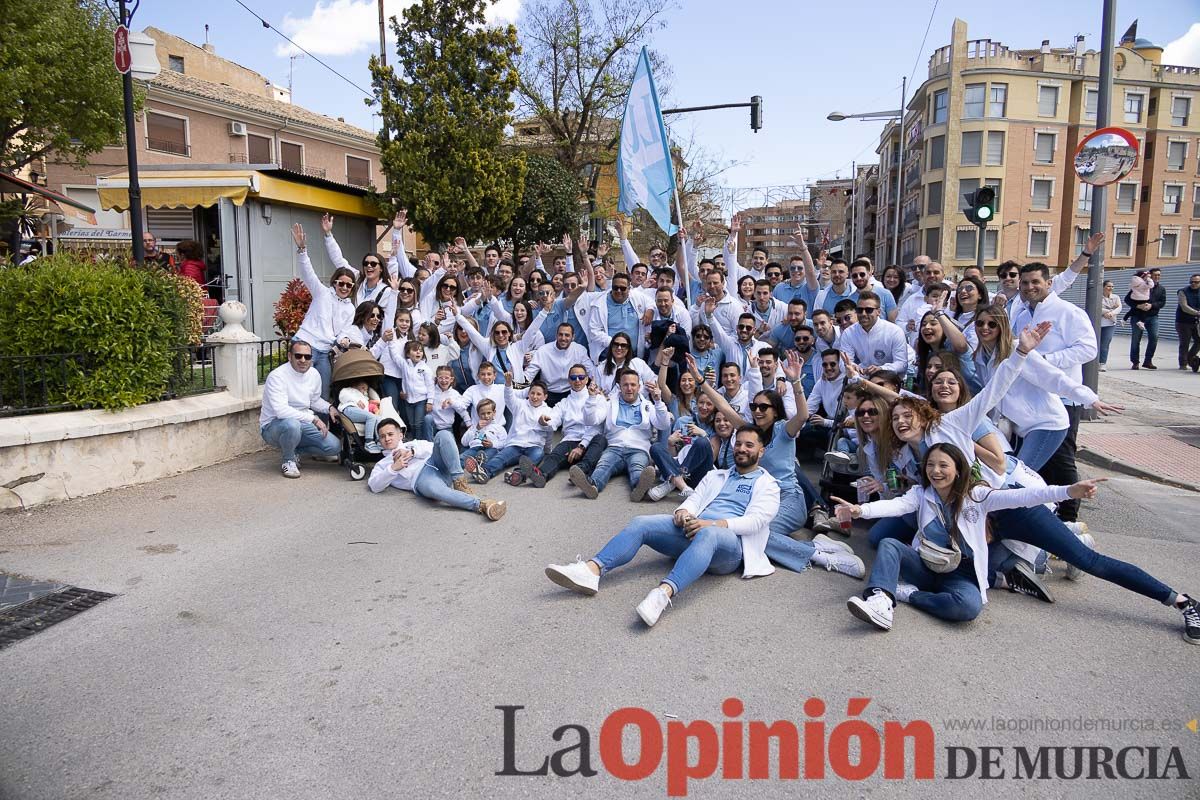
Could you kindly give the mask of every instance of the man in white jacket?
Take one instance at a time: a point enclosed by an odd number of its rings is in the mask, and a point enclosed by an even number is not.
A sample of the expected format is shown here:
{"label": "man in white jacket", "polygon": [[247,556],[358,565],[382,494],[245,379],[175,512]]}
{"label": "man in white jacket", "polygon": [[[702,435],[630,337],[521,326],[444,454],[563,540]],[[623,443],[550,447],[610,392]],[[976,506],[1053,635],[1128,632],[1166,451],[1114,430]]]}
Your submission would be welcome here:
{"label": "man in white jacket", "polygon": [[593,396],[585,409],[585,423],[592,425],[604,424],[608,445],[590,476],[576,463],[569,471],[570,481],[590,499],[595,499],[618,469],[624,466],[632,489],[631,500],[639,503],[656,481],[656,471],[650,464],[649,453],[653,428],[666,433],[671,427],[671,416],[662,400],[658,386],[648,387],[652,402],[641,395],[641,381],[637,371],[626,369],[617,374],[619,390],[606,403],[598,399],[599,387],[594,383],[589,389]]}
{"label": "man in white jacket", "polygon": [[544,572],[554,583],[585,595],[595,595],[601,574],[630,562],[643,545],[677,559],[671,571],[636,608],[645,625],[653,626],[673,597],[706,572],[728,575],[741,566],[745,578],[769,575],[775,570],[764,553],[770,525],[780,506],[778,482],[758,464],[765,448],[764,434],[752,425],[745,425],[735,433],[734,468],[710,471],[672,515],[639,515],[591,559],[567,565],[549,565]]}
{"label": "man in white jacket", "polygon": [[903,329],[884,318],[879,295],[867,288],[859,292],[856,304],[857,323],[842,333],[838,349],[851,355],[868,376],[880,370],[888,370],[904,376],[908,368],[908,345]]}
{"label": "man in white jacket", "polygon": [[491,521],[499,520],[506,511],[506,502],[502,500],[481,499],[468,493],[459,459],[459,454],[452,435],[448,430],[436,434],[433,442],[417,440],[404,444],[403,431],[398,421],[389,417],[380,421],[376,429],[385,455],[373,468],[368,480],[368,486],[372,492],[378,494],[390,487],[410,491],[419,496],[442,502],[453,507],[482,514]]}
{"label": "man in white jacket", "polygon": [[529,364],[524,370],[524,378],[526,383],[532,382],[535,377],[539,377],[547,385],[548,393],[547,406],[554,407],[566,397],[572,388],[568,380],[568,372],[573,365],[582,363],[589,367],[589,372],[595,371],[587,349],[574,341],[574,330],[571,324],[564,321],[557,326],[555,341],[544,344],[536,349]]}
{"label": "man in white jacket", "polygon": [[324,460],[337,460],[341,449],[340,439],[331,433],[326,424],[317,414],[324,413],[336,420],[338,412],[322,395],[321,376],[313,368],[313,353],[311,345],[303,340],[293,339],[288,349],[288,361],[270,372],[264,384],[260,416],[260,433],[265,442],[282,450],[282,474],[289,478],[300,478],[297,455],[313,455]]}

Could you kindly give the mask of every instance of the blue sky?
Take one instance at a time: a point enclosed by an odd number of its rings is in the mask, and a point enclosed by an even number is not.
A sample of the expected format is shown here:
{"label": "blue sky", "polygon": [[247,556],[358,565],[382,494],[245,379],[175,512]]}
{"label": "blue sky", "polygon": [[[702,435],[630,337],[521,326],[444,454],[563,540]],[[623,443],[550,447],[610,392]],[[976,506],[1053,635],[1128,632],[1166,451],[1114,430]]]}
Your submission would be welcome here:
{"label": "blue sky", "polygon": [[[954,17],[967,20],[969,38],[989,38],[1011,47],[1032,48],[1048,37],[1054,46],[1069,46],[1076,34],[1086,34],[1088,47],[1099,48],[1101,2],[1011,0],[1007,2],[975,2],[934,0],[811,2],[791,0],[678,0],[667,27],[656,34],[653,45],[673,66],[670,103],[683,106],[747,101],[753,93],[764,96],[764,130],[751,133],[747,108],[705,112],[676,123],[675,136],[694,138],[715,156],[742,163],[724,175],[725,185],[741,187],[802,183],[819,177],[849,176],[851,160],[873,162],[880,122],[826,121],[829,111],[861,112],[896,108],[901,75],[914,75],[917,86],[923,80],[930,52],[948,43]],[[250,8],[291,35],[356,84],[370,89],[366,58],[379,44],[374,0],[242,0]],[[258,71],[282,86],[288,83],[286,44],[233,0],[209,0],[204,3],[158,2],[143,2],[133,27],[156,26],[201,44],[207,22],[217,53]],[[1137,17],[1140,36],[1168,46],[1168,62],[1200,66],[1200,17],[1196,0],[1148,0],[1138,3],[1118,3],[1117,36]],[[310,58],[295,61],[295,102],[370,129],[375,125],[357,90]],[[518,19],[522,0],[501,0],[495,9],[498,19]],[[403,7],[403,0],[387,0],[389,12]],[[933,11],[927,42],[920,47]]]}

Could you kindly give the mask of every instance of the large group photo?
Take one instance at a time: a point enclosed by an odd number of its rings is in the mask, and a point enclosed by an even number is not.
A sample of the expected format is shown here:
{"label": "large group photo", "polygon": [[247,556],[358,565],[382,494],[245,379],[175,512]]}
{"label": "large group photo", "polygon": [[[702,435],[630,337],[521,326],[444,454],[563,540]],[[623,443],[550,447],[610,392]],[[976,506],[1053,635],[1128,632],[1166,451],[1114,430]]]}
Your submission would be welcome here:
{"label": "large group photo", "polygon": [[1200,732],[1191,686],[1200,639],[1196,498],[1200,496],[1200,75],[1200,23],[1181,0],[1145,7],[1079,0],[1059,8],[799,7],[763,0],[732,10],[705,0],[217,0],[212,8],[118,0],[49,0],[46,9],[9,8],[0,84],[12,101],[0,134],[0,698],[0,799],[107,798],[711,796],[1165,798],[1196,797]]}

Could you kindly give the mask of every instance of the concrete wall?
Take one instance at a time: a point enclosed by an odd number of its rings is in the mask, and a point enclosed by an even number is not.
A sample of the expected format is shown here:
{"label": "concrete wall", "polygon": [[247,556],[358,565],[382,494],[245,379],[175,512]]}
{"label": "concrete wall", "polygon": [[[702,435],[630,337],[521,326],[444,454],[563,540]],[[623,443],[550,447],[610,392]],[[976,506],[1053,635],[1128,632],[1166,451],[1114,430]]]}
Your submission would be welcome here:
{"label": "concrete wall", "polygon": [[139,406],[118,412],[91,410],[0,419],[0,510],[18,510],[146,482],[216,463],[265,448],[258,431],[259,398],[239,399],[224,391]]}

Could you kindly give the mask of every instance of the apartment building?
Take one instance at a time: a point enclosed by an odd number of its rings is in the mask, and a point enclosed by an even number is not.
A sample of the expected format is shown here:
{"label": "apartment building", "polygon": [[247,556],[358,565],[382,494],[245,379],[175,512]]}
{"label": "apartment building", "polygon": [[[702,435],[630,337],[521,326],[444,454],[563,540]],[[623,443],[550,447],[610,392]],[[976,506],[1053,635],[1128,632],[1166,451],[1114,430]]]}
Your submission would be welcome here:
{"label": "apartment building", "polygon": [[[1072,163],[1079,141],[1096,128],[1100,53],[1086,49],[1083,36],[1068,48],[1011,49],[990,39],[968,39],[966,22],[954,20],[950,44],[936,50],[930,58],[927,77],[908,102],[903,127],[906,153],[901,188],[901,262],[923,252],[956,270],[975,263],[978,229],[962,216],[963,196],[984,184],[995,188],[998,200],[995,219],[984,234],[985,263],[990,266],[1009,258],[1063,265],[1074,258],[1089,235],[1093,188],[1077,180]],[[1138,138],[1140,153],[1135,169],[1122,182],[1108,186],[1106,266],[1111,269],[1175,264],[1200,258],[1200,68],[1162,65],[1162,48],[1142,38],[1122,42],[1115,55],[1110,124],[1128,129]],[[893,202],[899,130],[893,121],[881,134],[880,203]],[[876,252],[888,252],[894,222],[890,214],[876,216]]]}
{"label": "apartment building", "polygon": [[[199,46],[151,26],[143,32],[154,39],[162,72],[145,85],[145,104],[135,121],[139,166],[170,166],[183,170],[202,165],[264,165],[335,185],[359,188],[382,185],[379,152],[372,132],[292,104],[287,90],[273,85],[265,76],[217,55],[211,45]],[[82,169],[48,159],[42,171],[47,186],[97,209],[97,229],[128,230],[128,213],[101,210],[96,179],[126,170],[125,144],[122,140],[101,151]],[[171,244],[183,238],[204,239],[204,215],[195,208],[146,208],[146,227]]]}
{"label": "apartment building", "polygon": [[[792,240],[797,225],[811,222],[813,215],[809,199],[785,199],[773,205],[749,208],[737,212],[742,225],[742,233],[740,237],[738,258],[741,263],[748,264],[751,252],[755,247],[762,247],[767,250],[770,260],[786,265],[792,255],[798,255],[801,251]],[[808,227],[810,239],[814,236],[815,227]],[[816,233],[817,242],[821,234]]]}

